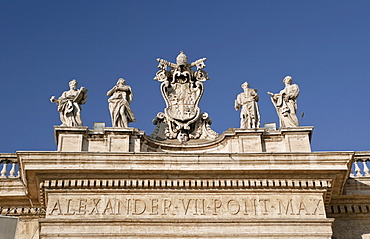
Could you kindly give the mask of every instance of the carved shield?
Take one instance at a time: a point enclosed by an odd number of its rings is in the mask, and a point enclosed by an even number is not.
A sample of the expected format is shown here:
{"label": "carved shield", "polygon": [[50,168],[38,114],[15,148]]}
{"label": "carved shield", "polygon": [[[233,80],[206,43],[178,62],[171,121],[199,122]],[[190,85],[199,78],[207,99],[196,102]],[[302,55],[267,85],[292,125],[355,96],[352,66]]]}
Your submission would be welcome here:
{"label": "carved shield", "polygon": [[167,85],[169,86],[164,86],[163,91],[167,105],[166,112],[171,118],[181,121],[186,121],[191,120],[198,116],[200,110],[198,106],[199,101],[201,97],[203,88],[192,84],[188,82],[186,83],[181,83],[178,82]]}

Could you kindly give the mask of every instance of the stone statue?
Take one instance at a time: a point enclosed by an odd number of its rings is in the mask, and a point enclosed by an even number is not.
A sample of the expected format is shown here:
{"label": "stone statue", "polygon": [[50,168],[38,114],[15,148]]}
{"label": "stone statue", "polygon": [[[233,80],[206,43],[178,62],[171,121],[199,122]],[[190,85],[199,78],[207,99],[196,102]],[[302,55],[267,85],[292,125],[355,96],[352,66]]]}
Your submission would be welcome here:
{"label": "stone statue", "polygon": [[298,127],[299,125],[298,119],[296,115],[297,107],[296,99],[298,98],[299,93],[299,89],[298,85],[292,83],[292,76],[286,76],[283,80],[285,87],[280,93],[276,94],[269,92],[268,93],[271,97],[272,102],[275,107],[280,120],[280,127]]}
{"label": "stone statue", "polygon": [[133,98],[133,94],[130,86],[126,85],[126,81],[122,78],[119,78],[116,84],[112,89],[107,92],[107,96],[111,96],[108,100],[112,123],[112,127],[127,128],[129,123],[136,121],[135,117],[130,107],[130,103],[132,102]]}
{"label": "stone statue", "polygon": [[241,108],[240,115],[240,128],[242,129],[259,128],[260,126],[260,117],[258,105],[257,103],[259,99],[259,97],[256,89],[253,89],[249,88],[249,84],[250,83],[246,82],[241,85],[241,86],[244,91],[243,93],[240,93],[235,101],[235,106],[234,106],[237,111]]}
{"label": "stone statue", "polygon": [[56,103],[58,107],[58,111],[60,112],[60,119],[62,123],[61,126],[66,126],[70,127],[81,126],[83,125],[80,114],[81,109],[82,110],[80,105],[85,104],[87,100],[87,89],[83,87],[77,90],[78,82],[74,79],[69,82],[69,86],[70,90],[63,92],[61,96],[56,100],[54,95],[50,99],[51,102]]}
{"label": "stone statue", "polygon": [[[199,59],[189,64],[186,56],[182,50],[176,59],[176,63],[172,63],[162,59],[156,59],[159,63],[158,68],[160,69],[156,74],[155,80],[161,82],[161,92],[167,106],[163,113],[159,112],[153,122],[157,126],[151,137],[158,140],[173,139],[177,139],[182,143],[192,139],[202,139],[211,140],[216,138],[219,135],[210,128],[211,121],[207,113],[201,113],[200,109],[198,105],[204,91],[203,82],[209,79],[206,72],[203,69],[205,66],[204,62],[206,58]],[[195,72],[192,67],[197,67]],[[167,71],[167,67],[172,68]]]}

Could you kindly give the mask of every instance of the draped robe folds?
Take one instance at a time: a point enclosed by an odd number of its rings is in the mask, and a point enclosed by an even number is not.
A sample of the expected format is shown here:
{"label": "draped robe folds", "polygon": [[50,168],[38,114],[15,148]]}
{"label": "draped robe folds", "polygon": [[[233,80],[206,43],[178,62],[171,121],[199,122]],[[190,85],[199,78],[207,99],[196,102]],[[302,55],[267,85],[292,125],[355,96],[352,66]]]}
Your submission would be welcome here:
{"label": "draped robe folds", "polygon": [[257,102],[259,98],[257,94],[255,89],[247,89],[246,92],[240,93],[237,97],[236,101],[235,102],[235,108],[238,110],[241,106],[240,117],[241,121],[240,126],[240,128],[244,129],[253,128],[259,128],[260,126],[260,117],[259,110]]}
{"label": "draped robe folds", "polygon": [[294,84],[290,85],[288,85],[282,90],[281,90],[279,94],[274,94],[271,98],[271,100],[275,107],[280,121],[280,127],[298,127],[299,125],[298,119],[296,115],[297,107],[296,100],[299,94],[299,89],[298,85]]}
{"label": "draped robe folds", "polygon": [[128,86],[124,86],[125,90],[116,90],[108,100],[109,104],[109,108],[111,115],[112,123],[112,127],[117,127],[126,128],[128,127],[128,123],[136,121],[135,117],[130,107],[130,103],[132,100],[132,95],[131,88]]}
{"label": "draped robe folds", "polygon": [[71,127],[76,126],[82,126],[82,122],[80,114],[81,108],[80,104],[84,104],[87,100],[86,89],[84,88],[79,89],[81,90],[72,90],[63,92],[62,96],[58,98],[58,110],[60,113],[60,118],[62,122],[62,126],[67,126]]}

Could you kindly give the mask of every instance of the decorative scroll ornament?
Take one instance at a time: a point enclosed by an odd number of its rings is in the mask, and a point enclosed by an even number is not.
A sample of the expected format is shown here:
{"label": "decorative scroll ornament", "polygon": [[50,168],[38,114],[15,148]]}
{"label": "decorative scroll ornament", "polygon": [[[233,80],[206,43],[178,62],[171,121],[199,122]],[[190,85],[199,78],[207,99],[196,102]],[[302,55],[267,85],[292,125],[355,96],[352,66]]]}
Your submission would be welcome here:
{"label": "decorative scroll ornament", "polygon": [[[203,82],[209,79],[206,72],[202,69],[205,68],[204,62],[206,58],[199,59],[189,64],[187,57],[182,50],[176,59],[176,64],[162,59],[156,59],[159,63],[158,68],[160,69],[156,74],[155,80],[161,82],[161,93],[166,103],[166,107],[163,113],[158,113],[157,117],[152,122],[157,126],[151,137],[159,140],[172,139],[176,138],[181,142],[185,142],[191,139],[206,139],[211,140],[216,138],[218,134],[210,128],[211,121],[206,112],[202,114],[198,105],[204,91]],[[191,67],[196,67],[196,71],[192,70]],[[167,70],[167,66],[172,69]]]}

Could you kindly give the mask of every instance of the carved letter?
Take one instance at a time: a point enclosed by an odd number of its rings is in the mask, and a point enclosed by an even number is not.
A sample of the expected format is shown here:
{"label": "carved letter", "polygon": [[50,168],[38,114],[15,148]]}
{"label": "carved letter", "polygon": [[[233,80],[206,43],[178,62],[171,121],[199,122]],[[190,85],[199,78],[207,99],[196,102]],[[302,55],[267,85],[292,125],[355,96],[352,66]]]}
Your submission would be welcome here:
{"label": "carved letter", "polygon": [[263,210],[262,214],[264,215],[268,215],[267,202],[270,202],[270,199],[260,199],[259,202],[261,202],[262,200],[263,204]]}
{"label": "carved letter", "polygon": [[312,215],[316,215],[317,211],[319,214],[320,215],[325,215],[320,206],[320,205],[322,201],[320,198],[317,202],[318,203],[314,206],[316,206],[312,214]]}
{"label": "carved letter", "polygon": [[257,215],[257,210],[256,199],[251,199],[252,210],[254,211],[254,215]]}
{"label": "carved letter", "polygon": [[298,207],[298,211],[297,215],[300,215],[301,211],[306,211],[305,215],[306,213],[306,215],[310,215],[310,214],[307,209],[306,205],[304,204],[303,200],[301,200]]}
{"label": "carved letter", "polygon": [[213,215],[218,215],[217,210],[217,209],[221,208],[222,204],[222,202],[218,199],[214,199],[213,202],[214,200],[213,206],[214,204],[214,211]]}
{"label": "carved letter", "polygon": [[152,209],[150,215],[158,215],[158,199],[152,199],[152,205],[151,203]]}
{"label": "carved letter", "polygon": [[[194,211],[193,215],[205,215],[205,199],[196,199],[194,200],[195,212]],[[198,201],[201,201],[202,202],[201,206],[202,204],[201,210],[202,210],[200,214],[198,213],[198,209],[201,209],[199,208],[198,207]],[[189,199],[189,201],[191,200],[193,199]]]}
{"label": "carved letter", "polygon": [[205,199],[201,199],[199,200],[203,203],[201,203],[202,207],[202,213],[201,211],[200,215],[206,215],[205,210]]}
{"label": "carved letter", "polygon": [[291,211],[290,215],[294,215],[292,203],[292,199],[289,200],[286,207],[284,206],[283,202],[279,199],[277,199],[279,203],[279,211],[278,215],[282,215],[284,213],[286,215],[288,214],[289,208],[290,206],[290,211]]}
{"label": "carved letter", "polygon": [[117,199],[116,198],[117,214],[117,215],[121,215],[121,204],[123,208],[126,209],[126,214],[129,215],[130,213],[130,200],[132,199],[127,199],[126,202],[127,202],[125,207],[124,203],[121,200]]}
{"label": "carved letter", "polygon": [[[231,215],[237,215],[240,211],[240,203],[239,205],[238,201],[232,199],[228,201],[227,206],[228,210]],[[236,206],[236,210],[234,211],[232,211],[232,206],[233,208],[232,204],[234,204]]]}
{"label": "carved letter", "polygon": [[198,199],[195,199],[194,201],[195,213],[194,211],[193,215],[199,215],[198,212]]}
{"label": "carved letter", "polygon": [[187,215],[187,214],[189,207],[190,203],[192,199],[189,199],[187,202],[186,206],[185,207],[185,202],[184,201],[186,200],[182,199],[179,199],[183,202],[182,203],[184,210],[185,215]]}
{"label": "carved letter", "polygon": [[77,215],[85,215],[86,213],[86,207],[87,199],[79,199],[79,206]]}
{"label": "carved letter", "polygon": [[[135,199],[134,202],[134,212],[131,214],[136,215],[140,215],[144,213],[146,209],[146,204],[143,200],[139,199]],[[138,211],[138,202],[142,204],[141,211]]]}
{"label": "carved letter", "polygon": [[115,214],[114,209],[112,206],[111,200],[109,198],[108,201],[104,210],[102,214],[107,214],[105,213],[109,210],[111,211],[110,214],[110,215],[114,215]]}
{"label": "carved letter", "polygon": [[54,211],[58,211],[58,215],[63,215],[62,211],[61,213],[61,209],[59,201],[60,200],[56,200],[56,201],[52,209],[49,214],[50,215],[52,215]]}
{"label": "carved letter", "polygon": [[244,208],[245,206],[244,211],[244,215],[249,215],[248,212],[247,200],[245,199],[243,199],[244,203]]}
{"label": "carved letter", "polygon": [[98,215],[100,214],[98,208],[99,204],[101,200],[102,199],[93,199],[94,205],[94,206],[90,213],[88,214],[91,215],[94,213],[95,210],[97,212],[94,214]]}
{"label": "carved letter", "polygon": [[74,212],[70,212],[70,207],[72,206],[70,206],[72,199],[67,199],[67,210],[65,214],[66,215],[73,215],[76,213]]}
{"label": "carved letter", "polygon": [[[163,211],[162,215],[167,215],[166,211],[168,211],[169,214],[171,210],[170,210],[172,203],[169,199],[163,199]],[[172,213],[172,215],[176,215],[177,214]]]}

